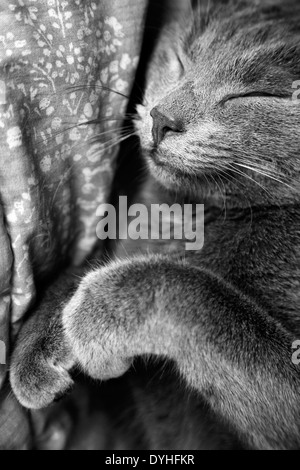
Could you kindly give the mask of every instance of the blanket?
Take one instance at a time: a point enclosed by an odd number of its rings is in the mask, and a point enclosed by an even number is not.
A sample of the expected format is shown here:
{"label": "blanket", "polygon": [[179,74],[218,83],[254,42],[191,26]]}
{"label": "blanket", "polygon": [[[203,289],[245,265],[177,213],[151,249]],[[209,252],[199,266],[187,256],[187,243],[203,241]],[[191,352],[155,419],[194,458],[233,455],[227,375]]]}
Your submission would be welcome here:
{"label": "blanket", "polygon": [[[147,0],[0,0],[0,271],[0,342],[6,347],[9,358],[9,343],[20,327],[25,314],[34,303],[39,281],[57,270],[60,265],[70,262],[80,264],[93,249],[96,243],[97,207],[107,201],[113,179],[118,140],[123,137],[120,128],[139,61]],[[0,448],[26,448],[30,445],[28,417],[19,407],[6,385],[7,367],[4,363],[0,368]]]}

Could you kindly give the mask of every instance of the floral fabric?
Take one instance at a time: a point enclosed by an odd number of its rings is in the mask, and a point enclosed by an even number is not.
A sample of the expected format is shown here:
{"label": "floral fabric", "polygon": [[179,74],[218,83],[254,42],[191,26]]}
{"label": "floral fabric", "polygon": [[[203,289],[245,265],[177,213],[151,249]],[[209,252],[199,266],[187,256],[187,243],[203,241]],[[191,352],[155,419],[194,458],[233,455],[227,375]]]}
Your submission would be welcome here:
{"label": "floral fabric", "polygon": [[[130,93],[140,53],[145,12],[147,0],[0,0],[0,273],[0,340],[8,344],[9,332],[18,330],[24,315],[35,299],[36,280],[52,272],[64,258],[78,264],[91,252],[96,242],[97,206],[106,201],[111,188],[121,121],[113,119],[122,117],[127,104],[125,96]],[[0,365],[0,388],[6,376],[5,366]],[[5,433],[1,421],[0,442]],[[100,122],[96,124],[84,124],[98,118]]]}

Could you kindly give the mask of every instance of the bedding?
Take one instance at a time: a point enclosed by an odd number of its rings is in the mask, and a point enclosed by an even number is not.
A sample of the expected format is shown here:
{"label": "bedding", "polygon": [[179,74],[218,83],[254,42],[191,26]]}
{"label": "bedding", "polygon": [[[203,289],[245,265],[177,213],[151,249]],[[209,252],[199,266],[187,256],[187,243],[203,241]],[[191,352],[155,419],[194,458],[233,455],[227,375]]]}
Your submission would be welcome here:
{"label": "bedding", "polygon": [[[80,264],[92,251],[96,244],[97,207],[107,200],[111,188],[117,152],[116,142],[122,135],[120,129],[122,116],[125,110],[139,60],[147,0],[0,0],[0,199],[0,341],[4,342],[9,353],[9,341],[17,332],[25,315],[34,303],[39,282],[54,273],[66,262]],[[7,367],[0,364],[0,448],[30,448],[30,433],[28,416],[18,405],[6,385]]]}

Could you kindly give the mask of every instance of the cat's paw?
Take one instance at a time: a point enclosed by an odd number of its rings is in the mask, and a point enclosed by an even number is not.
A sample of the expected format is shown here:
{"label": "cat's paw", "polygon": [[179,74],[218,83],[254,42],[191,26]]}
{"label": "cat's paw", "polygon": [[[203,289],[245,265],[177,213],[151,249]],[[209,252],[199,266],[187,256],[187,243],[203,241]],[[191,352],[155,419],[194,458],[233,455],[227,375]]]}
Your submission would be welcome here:
{"label": "cat's paw", "polygon": [[62,319],[65,335],[71,347],[76,361],[88,375],[96,379],[105,380],[122,376],[130,367],[133,360],[132,353],[129,346],[133,331],[130,331],[130,316],[134,315],[134,312],[128,312],[126,301],[126,294],[123,283],[126,276],[126,268],[122,272],[122,267],[114,264],[89,273],[83,280],[75,293],[64,309]]}
{"label": "cat's paw", "polygon": [[63,339],[61,333],[61,327],[53,325],[45,330],[39,332],[39,325],[35,325],[34,317],[24,326],[18,339],[16,347],[12,356],[10,368],[10,380],[13,391],[20,403],[26,408],[37,409],[46,407],[56,399],[64,395],[73,384],[69,371],[74,364],[70,351]]}

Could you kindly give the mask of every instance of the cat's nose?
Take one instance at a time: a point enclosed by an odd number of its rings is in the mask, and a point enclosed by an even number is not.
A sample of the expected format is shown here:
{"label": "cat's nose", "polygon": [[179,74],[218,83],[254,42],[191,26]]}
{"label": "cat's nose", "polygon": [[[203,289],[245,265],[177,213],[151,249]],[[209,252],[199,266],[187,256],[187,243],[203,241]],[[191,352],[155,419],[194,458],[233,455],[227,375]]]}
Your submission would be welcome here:
{"label": "cat's nose", "polygon": [[173,132],[183,132],[184,128],[180,120],[176,119],[172,116],[168,115],[161,111],[158,107],[154,107],[151,111],[150,114],[153,119],[153,123],[152,134],[155,146],[158,146],[168,132],[172,131]]}

